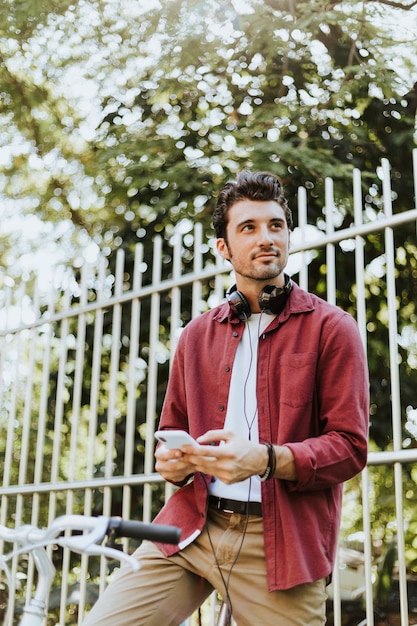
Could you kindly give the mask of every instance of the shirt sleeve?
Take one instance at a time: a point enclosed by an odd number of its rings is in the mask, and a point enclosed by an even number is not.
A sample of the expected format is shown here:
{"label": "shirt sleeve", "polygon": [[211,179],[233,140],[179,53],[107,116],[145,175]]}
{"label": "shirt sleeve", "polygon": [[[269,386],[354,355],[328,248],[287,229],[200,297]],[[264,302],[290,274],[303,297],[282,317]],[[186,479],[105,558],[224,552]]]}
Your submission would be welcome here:
{"label": "shirt sleeve", "polygon": [[184,342],[187,329],[185,329],[180,337],[173,359],[165,396],[161,412],[159,427],[161,429],[179,429],[189,431],[184,374]]}
{"label": "shirt sleeve", "polygon": [[320,433],[303,441],[285,443],[294,455],[297,473],[297,482],[288,483],[288,489],[301,491],[322,489],[346,481],[358,473],[366,465],[367,455],[369,405],[369,377],[364,350],[356,323],[351,316],[345,313],[324,330],[317,367],[316,382],[317,411],[320,428]]}

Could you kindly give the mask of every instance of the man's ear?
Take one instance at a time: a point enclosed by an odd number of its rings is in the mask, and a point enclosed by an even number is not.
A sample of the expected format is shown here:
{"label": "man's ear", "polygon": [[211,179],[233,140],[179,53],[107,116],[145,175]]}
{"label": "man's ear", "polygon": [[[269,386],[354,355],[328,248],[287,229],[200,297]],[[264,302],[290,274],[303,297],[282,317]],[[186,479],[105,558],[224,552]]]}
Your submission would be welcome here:
{"label": "man's ear", "polygon": [[230,257],[227,245],[224,238],[218,238],[216,241],[216,246],[217,250],[221,257],[225,259],[226,260],[230,261]]}

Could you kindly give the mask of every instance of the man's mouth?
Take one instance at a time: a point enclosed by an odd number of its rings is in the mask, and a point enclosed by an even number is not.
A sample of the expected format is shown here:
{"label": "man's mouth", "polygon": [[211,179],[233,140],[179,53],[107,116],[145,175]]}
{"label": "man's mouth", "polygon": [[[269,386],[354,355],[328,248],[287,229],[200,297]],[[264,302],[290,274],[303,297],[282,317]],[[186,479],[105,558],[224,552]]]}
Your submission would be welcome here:
{"label": "man's mouth", "polygon": [[270,251],[272,252],[265,252],[259,253],[254,256],[255,259],[263,259],[267,258],[268,259],[273,259],[278,257],[277,253]]}

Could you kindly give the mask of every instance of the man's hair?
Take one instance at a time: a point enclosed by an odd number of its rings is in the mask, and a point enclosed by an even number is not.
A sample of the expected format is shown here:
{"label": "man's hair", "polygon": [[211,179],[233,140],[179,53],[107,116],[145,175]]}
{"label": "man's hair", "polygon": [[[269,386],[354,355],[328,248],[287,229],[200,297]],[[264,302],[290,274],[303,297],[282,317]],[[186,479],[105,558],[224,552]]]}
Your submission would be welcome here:
{"label": "man's hair", "polygon": [[218,196],[216,207],[213,214],[213,225],[215,232],[217,238],[224,238],[227,242],[227,235],[228,213],[230,208],[240,200],[268,201],[271,200],[275,201],[283,208],[288,228],[291,230],[293,226],[292,213],[285,198],[282,186],[278,178],[270,172],[251,172],[243,169],[234,181],[230,181],[223,187]]}

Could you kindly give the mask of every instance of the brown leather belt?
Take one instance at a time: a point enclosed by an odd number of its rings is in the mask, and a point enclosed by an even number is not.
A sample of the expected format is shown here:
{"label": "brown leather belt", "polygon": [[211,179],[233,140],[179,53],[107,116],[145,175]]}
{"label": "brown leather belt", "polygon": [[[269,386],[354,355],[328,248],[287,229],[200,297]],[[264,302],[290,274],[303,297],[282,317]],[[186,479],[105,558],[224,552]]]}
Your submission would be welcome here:
{"label": "brown leather belt", "polygon": [[209,496],[209,504],[218,510],[230,513],[237,513],[243,515],[249,515],[262,516],[262,506],[260,502],[250,502],[238,501],[229,499],[221,498],[214,496]]}

